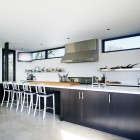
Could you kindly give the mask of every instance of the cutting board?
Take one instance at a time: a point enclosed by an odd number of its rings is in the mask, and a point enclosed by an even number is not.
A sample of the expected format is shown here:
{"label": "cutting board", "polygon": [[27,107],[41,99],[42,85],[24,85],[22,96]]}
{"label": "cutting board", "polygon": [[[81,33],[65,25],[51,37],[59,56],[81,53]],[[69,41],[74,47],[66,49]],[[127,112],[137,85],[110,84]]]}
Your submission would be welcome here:
{"label": "cutting board", "polygon": [[43,81],[45,82],[41,81],[43,82],[37,81],[35,82],[28,82],[31,84],[38,84],[42,83],[48,85],[61,86],[67,86],[80,85],[80,83],[78,82],[49,82]]}

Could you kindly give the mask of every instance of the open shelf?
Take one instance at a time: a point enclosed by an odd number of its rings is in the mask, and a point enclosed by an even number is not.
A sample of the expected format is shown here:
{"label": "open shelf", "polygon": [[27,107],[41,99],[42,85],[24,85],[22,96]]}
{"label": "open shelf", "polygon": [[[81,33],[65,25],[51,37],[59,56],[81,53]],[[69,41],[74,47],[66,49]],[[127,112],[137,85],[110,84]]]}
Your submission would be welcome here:
{"label": "open shelf", "polygon": [[118,69],[103,69],[98,71],[105,72],[122,72],[125,71],[123,72],[130,71],[140,71],[140,68],[122,68]]}
{"label": "open shelf", "polygon": [[62,72],[56,71],[49,71],[51,72],[47,71],[43,71],[39,72],[35,71],[24,71],[27,73],[64,73],[66,71],[60,71]]}

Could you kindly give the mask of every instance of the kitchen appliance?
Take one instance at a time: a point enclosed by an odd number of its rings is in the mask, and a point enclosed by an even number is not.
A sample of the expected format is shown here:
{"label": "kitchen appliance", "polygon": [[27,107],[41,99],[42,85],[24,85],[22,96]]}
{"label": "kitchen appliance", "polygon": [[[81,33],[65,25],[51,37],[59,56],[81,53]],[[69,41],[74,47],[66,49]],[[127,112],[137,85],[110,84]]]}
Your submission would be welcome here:
{"label": "kitchen appliance", "polygon": [[84,84],[91,85],[92,83],[92,77],[68,77],[69,81],[72,82],[79,82],[80,84]]}
{"label": "kitchen appliance", "polygon": [[66,63],[72,63],[85,62],[89,62],[94,61],[94,62],[99,60],[99,52],[98,41],[97,39],[94,39],[90,40],[78,42],[67,44],[65,46],[65,54],[61,61],[61,62]]}
{"label": "kitchen appliance", "polygon": [[36,77],[32,74],[27,74],[27,76],[26,80],[36,80]]}

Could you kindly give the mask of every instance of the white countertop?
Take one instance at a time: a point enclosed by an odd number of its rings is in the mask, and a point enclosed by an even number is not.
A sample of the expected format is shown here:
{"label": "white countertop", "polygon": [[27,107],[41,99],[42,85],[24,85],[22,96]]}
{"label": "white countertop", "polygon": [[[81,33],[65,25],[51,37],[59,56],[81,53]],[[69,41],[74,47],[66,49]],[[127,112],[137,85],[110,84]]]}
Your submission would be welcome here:
{"label": "white countertop", "polygon": [[90,85],[86,86],[86,85],[67,86],[57,86],[49,85],[45,85],[46,87],[55,88],[71,89],[80,90],[85,90],[94,91],[109,92],[123,93],[130,94],[139,94],[140,96],[140,87],[130,87],[116,86],[106,86],[104,87],[100,86],[102,87],[97,86],[93,86],[93,87]]}
{"label": "white countertop", "polygon": [[[134,94],[139,94],[140,96],[140,87],[134,87],[118,86],[100,86],[100,87],[96,85],[92,87],[91,85],[87,85],[86,87],[86,85],[82,85],[68,86],[63,86],[49,85],[45,84],[45,87],[54,88],[61,88],[68,89],[83,90],[95,91],[108,92],[114,92],[119,93]],[[23,83],[19,82],[20,85],[23,85],[21,84]],[[31,85],[34,86],[36,85]]]}

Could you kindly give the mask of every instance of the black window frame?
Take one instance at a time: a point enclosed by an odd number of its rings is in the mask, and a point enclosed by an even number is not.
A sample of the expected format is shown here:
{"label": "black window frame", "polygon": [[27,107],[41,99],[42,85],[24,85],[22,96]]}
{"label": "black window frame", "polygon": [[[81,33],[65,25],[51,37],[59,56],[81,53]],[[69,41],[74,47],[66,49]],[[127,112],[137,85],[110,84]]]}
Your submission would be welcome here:
{"label": "black window frame", "polygon": [[52,50],[56,50],[66,48],[64,47],[58,47],[60,48],[55,48],[47,49],[46,53],[47,57],[46,59],[51,59],[58,58],[62,58],[64,56],[58,57],[56,57],[48,58],[48,51]]}
{"label": "black window frame", "polygon": [[[14,61],[13,66],[13,81],[16,81],[16,51],[14,50],[8,50],[8,55],[12,53],[13,53],[13,63]],[[6,49],[2,49],[2,81],[5,81],[4,68],[4,64],[5,66],[4,61],[4,50]],[[7,72],[9,71],[7,70],[6,70]],[[9,73],[8,74],[9,76]],[[7,77],[8,77],[8,76],[7,75]],[[7,81],[7,80],[6,79],[6,81]]]}
{"label": "black window frame", "polygon": [[[58,58],[62,58],[64,56],[60,57],[56,57],[48,58],[48,51],[51,50],[55,50],[64,48],[65,49],[64,45],[63,47],[51,48],[52,49],[41,50],[28,52],[23,52],[23,53],[32,53],[32,54],[37,52],[41,52],[45,51],[45,58],[41,59],[33,59],[30,61],[18,60],[18,62],[31,62],[37,60],[51,59]],[[22,52],[18,52],[18,54],[19,56],[19,53],[22,53]]]}
{"label": "black window frame", "polygon": [[39,51],[30,52],[33,54],[34,53],[40,52],[44,52],[45,51],[45,58],[39,59],[32,59],[32,61],[37,60],[42,60],[46,59],[47,55],[46,50],[41,50]]}
{"label": "black window frame", "polygon": [[105,43],[106,41],[110,41],[119,39],[128,38],[140,36],[140,33],[136,34],[135,34],[124,36],[116,37],[107,39],[103,39],[102,42],[102,53],[106,53],[115,52],[124,51],[135,50],[140,49],[140,48],[124,49],[120,50],[106,51],[105,50]]}

